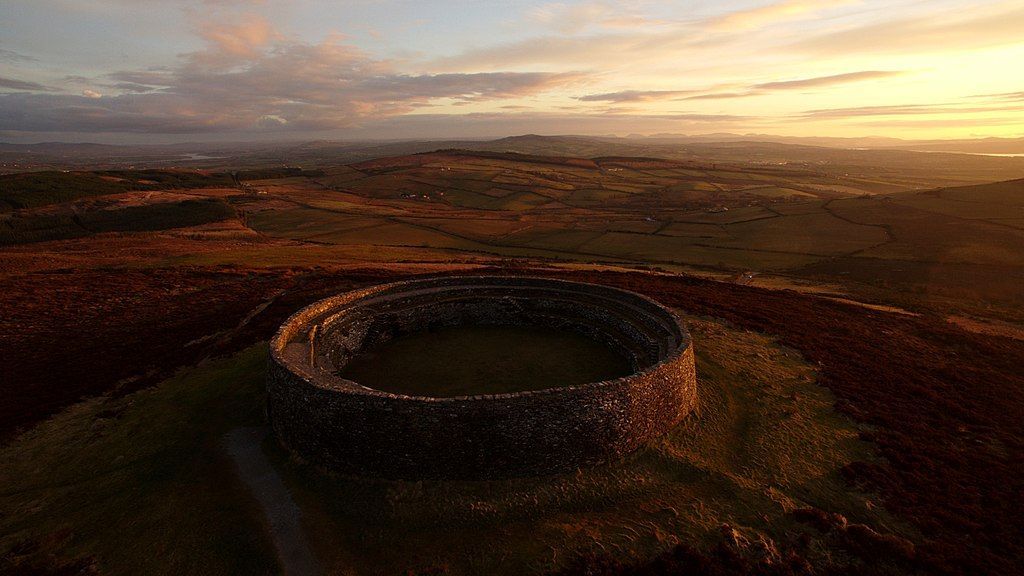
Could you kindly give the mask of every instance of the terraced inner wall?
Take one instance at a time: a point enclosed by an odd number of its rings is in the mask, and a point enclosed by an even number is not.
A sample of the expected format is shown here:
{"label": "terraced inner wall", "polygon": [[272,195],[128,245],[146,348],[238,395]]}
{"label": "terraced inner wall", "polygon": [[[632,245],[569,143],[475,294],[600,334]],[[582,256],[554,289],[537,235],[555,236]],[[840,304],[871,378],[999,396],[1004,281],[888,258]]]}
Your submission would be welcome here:
{"label": "terraced inner wall", "polygon": [[[641,295],[597,285],[534,278],[446,277],[395,283],[352,292],[316,303],[289,318],[272,341],[268,393],[270,421],[279,440],[299,456],[318,465],[344,473],[401,478],[484,478],[561,472],[623,456],[670,429],[692,410],[696,401],[696,380],[690,339],[674,313]],[[526,325],[576,331],[604,343],[629,359],[635,373],[615,380],[517,393],[443,398],[405,396],[379,391],[337,376],[338,371],[362,349],[404,334],[462,325]]]}

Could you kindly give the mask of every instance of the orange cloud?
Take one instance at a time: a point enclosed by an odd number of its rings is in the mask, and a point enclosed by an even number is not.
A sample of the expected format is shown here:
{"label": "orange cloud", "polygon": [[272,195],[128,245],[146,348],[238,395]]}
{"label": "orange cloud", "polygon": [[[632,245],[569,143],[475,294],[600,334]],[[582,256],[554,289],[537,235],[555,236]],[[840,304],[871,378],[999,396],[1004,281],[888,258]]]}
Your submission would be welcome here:
{"label": "orange cloud", "polygon": [[[105,78],[129,89],[124,93],[96,99],[99,93],[88,90],[80,94],[0,93],[0,130],[48,132],[66,130],[84,132],[189,133],[252,130],[318,130],[348,127],[360,122],[405,114],[441,99],[464,103],[515,99],[578,84],[586,79],[581,73],[507,72],[428,74],[409,75],[397,71],[392,61],[376,59],[334,37],[317,44],[305,44],[293,39],[281,38],[264,22],[253,21],[207,29],[208,49],[185,55],[179,66],[111,73]],[[38,85],[0,77],[0,87],[34,91]]]}
{"label": "orange cloud", "polygon": [[281,38],[281,34],[277,32],[271,23],[263,17],[255,15],[241,16],[238,21],[226,24],[222,22],[209,22],[201,24],[199,30],[199,35],[210,44],[213,49],[222,54],[240,57],[252,57],[274,40]]}
{"label": "orange cloud", "polygon": [[732,13],[719,18],[711,23],[713,28],[730,29],[742,29],[746,30],[761,28],[774,24],[806,17],[815,13],[834,8],[859,3],[858,0],[786,0],[757,8]]}

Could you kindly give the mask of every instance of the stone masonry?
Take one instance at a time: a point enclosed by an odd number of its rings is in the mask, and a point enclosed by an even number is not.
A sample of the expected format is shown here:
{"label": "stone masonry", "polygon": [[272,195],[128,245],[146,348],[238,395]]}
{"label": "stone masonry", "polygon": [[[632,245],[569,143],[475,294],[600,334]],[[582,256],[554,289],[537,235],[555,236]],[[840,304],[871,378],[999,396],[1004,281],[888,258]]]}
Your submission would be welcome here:
{"label": "stone masonry", "polygon": [[[630,292],[597,285],[527,277],[431,277],[352,291],[314,304],[289,317],[272,340],[268,387],[268,409],[272,428],[282,444],[307,461],[337,472],[393,478],[487,478],[557,473],[623,457],[650,440],[672,429],[696,404],[696,378],[691,340],[675,314],[650,299]],[[407,333],[463,324],[542,326],[579,331],[618,350],[630,360],[635,373],[614,380],[518,393],[444,398],[403,396],[375,390],[335,375],[360,349]]]}

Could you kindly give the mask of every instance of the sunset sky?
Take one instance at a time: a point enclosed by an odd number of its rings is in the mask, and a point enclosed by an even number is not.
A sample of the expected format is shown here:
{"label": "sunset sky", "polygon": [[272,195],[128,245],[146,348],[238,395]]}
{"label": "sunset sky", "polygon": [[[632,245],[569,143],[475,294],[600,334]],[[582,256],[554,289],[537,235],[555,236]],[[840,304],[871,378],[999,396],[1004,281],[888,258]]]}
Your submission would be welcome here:
{"label": "sunset sky", "polygon": [[908,138],[1024,137],[1024,0],[801,0],[566,2],[239,0],[4,0],[0,9],[0,141],[86,140],[116,142],[330,138],[485,137],[519,134],[699,134],[721,132],[827,136],[890,136]]}

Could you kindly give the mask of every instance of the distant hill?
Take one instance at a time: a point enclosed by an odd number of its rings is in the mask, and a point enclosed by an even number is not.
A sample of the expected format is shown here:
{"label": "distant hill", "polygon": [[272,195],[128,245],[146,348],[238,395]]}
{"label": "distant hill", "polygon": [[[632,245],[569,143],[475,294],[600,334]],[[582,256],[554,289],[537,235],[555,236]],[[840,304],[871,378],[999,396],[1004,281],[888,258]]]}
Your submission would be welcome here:
{"label": "distant hill", "polygon": [[0,173],[63,169],[121,169],[189,167],[229,171],[283,167],[316,168],[451,149],[586,159],[609,157],[639,157],[737,166],[746,169],[759,166],[785,166],[815,171],[836,178],[854,177],[877,178],[914,188],[964,185],[1024,177],[1024,159],[977,155],[1024,153],[1024,139],[999,139],[940,141],[908,141],[885,138],[800,138],[763,135],[716,134],[697,136],[669,135],[626,138],[563,135],[553,136],[530,134],[490,140],[424,140],[367,142],[320,141],[275,143],[231,143],[118,146],[83,143],[0,144]]}

